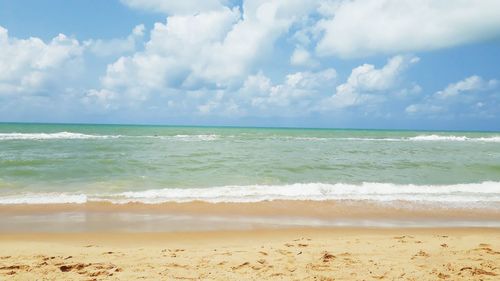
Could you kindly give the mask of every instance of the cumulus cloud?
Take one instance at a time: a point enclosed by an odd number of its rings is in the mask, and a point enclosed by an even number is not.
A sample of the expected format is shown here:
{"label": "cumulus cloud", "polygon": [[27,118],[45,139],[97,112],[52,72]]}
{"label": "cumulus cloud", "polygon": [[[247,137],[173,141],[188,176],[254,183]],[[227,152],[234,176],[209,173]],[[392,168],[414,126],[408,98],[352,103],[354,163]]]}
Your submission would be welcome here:
{"label": "cumulus cloud", "polygon": [[149,92],[160,91],[172,87],[178,88],[189,83],[195,83],[195,77],[187,79],[203,67],[205,56],[211,53],[211,46],[223,39],[234,23],[240,19],[240,12],[236,9],[225,8],[217,11],[211,11],[194,15],[170,16],[165,24],[157,22],[151,32],[150,39],[146,44],[144,51],[138,52],[131,56],[120,57],[116,62],[108,65],[106,75],[101,80],[103,88],[112,91],[117,91],[139,99],[145,98]]}
{"label": "cumulus cloud", "polygon": [[250,1],[243,3],[242,9],[224,7],[193,14],[168,16],[166,23],[156,23],[150,35],[150,39],[145,45],[145,50],[132,55],[121,57],[107,67],[106,75],[101,78],[102,88],[112,92],[116,92],[140,99],[153,92],[167,92],[170,88],[190,90],[203,89],[224,89],[230,87],[237,87],[245,78],[270,53],[276,40],[287,31],[292,24],[302,16],[308,13],[314,6],[307,2],[295,0],[291,1]]}
{"label": "cumulus cloud", "polygon": [[254,76],[249,76],[241,90],[242,96],[249,96],[251,106],[261,110],[276,114],[276,108],[282,108],[279,113],[284,114],[283,110],[287,110],[294,114],[304,114],[309,113],[315,103],[336,84],[337,72],[333,69],[329,68],[318,72],[298,72],[286,75],[285,80],[282,84],[272,85],[269,79],[261,74]]}
{"label": "cumulus cloud", "polygon": [[[9,37],[8,30],[0,26],[0,94],[33,93],[41,91],[51,83],[58,83],[62,77],[66,77],[78,69],[77,63],[83,53],[83,48],[77,40],[68,37],[63,34],[60,34],[47,43],[36,37],[31,37],[27,39],[18,39],[13,37]],[[71,68],[71,71],[64,71],[65,68]]]}
{"label": "cumulus cloud", "polygon": [[324,110],[339,109],[354,106],[361,105],[369,101],[375,102],[383,100],[384,96],[379,95],[382,93],[388,94],[387,91],[393,90],[398,84],[401,73],[411,65],[419,61],[419,57],[409,56],[403,56],[399,55],[389,59],[386,65],[379,69],[375,68],[375,66],[370,64],[364,64],[353,69],[349,77],[345,83],[341,84],[336,87],[334,95],[325,100],[322,106]]}
{"label": "cumulus cloud", "polygon": [[241,87],[233,91],[229,90],[217,90],[212,96],[197,107],[200,114],[213,114],[221,116],[244,116],[250,113],[254,115],[265,116],[292,116],[307,115],[320,98],[335,85],[337,73],[334,69],[330,68],[315,72],[308,71],[291,73],[285,76],[283,83],[274,84],[269,77],[260,72],[248,76]]}
{"label": "cumulus cloud", "polygon": [[431,50],[467,44],[500,36],[500,1],[494,0],[455,0],[445,1],[424,0],[420,1],[408,0],[355,0],[351,1],[323,1],[319,11],[325,17],[317,23],[316,28],[325,34],[318,43],[316,49],[320,55],[334,55],[344,57],[362,57],[377,54],[389,54],[403,52],[410,52]]}
{"label": "cumulus cloud", "polygon": [[125,38],[115,38],[108,40],[96,39],[98,40],[90,40],[84,41],[84,45],[89,51],[98,56],[104,57],[107,56],[117,56],[127,54],[135,51],[138,44],[142,41],[144,34],[144,30],[145,28],[143,24],[134,27],[130,35]]}
{"label": "cumulus cloud", "polygon": [[493,79],[487,80],[477,75],[473,75],[456,82],[451,83],[442,90],[438,91],[431,95],[426,96],[422,101],[407,106],[405,110],[407,114],[415,116],[418,115],[424,115],[428,117],[433,117],[445,115],[452,117],[451,115],[464,115],[491,116],[495,116],[497,111],[500,110],[500,94],[498,91],[499,80]]}

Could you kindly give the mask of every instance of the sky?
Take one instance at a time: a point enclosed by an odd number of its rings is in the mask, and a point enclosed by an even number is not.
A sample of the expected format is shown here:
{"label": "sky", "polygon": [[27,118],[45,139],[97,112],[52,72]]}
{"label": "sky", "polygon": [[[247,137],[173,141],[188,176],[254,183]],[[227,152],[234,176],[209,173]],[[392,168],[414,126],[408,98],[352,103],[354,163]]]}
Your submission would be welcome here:
{"label": "sky", "polygon": [[500,130],[500,0],[271,0],[267,1],[195,0],[172,1],[164,0],[0,0],[0,122],[120,123],[139,124],[259,126],[457,130]]}

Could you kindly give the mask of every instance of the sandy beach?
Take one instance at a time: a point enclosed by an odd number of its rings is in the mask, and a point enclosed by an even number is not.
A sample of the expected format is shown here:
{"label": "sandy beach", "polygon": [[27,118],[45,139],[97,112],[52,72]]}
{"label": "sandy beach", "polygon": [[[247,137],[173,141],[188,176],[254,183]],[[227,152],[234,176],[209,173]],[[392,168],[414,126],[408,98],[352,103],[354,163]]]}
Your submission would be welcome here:
{"label": "sandy beach", "polygon": [[[301,201],[276,201],[253,203],[209,203],[203,202],[150,204],[111,204],[107,203],[28,205],[0,205],[0,280],[417,280],[496,280],[500,272],[500,228],[493,226],[500,220],[498,211],[485,209],[463,209],[429,208],[425,206],[398,204],[383,205],[365,202]],[[483,227],[470,227],[475,222]]]}
{"label": "sandy beach", "polygon": [[0,280],[497,280],[500,270],[500,230],[488,228],[421,228],[405,229],[399,228],[383,229],[361,228],[293,228],[289,229],[231,231],[148,233],[20,233],[0,234]]}

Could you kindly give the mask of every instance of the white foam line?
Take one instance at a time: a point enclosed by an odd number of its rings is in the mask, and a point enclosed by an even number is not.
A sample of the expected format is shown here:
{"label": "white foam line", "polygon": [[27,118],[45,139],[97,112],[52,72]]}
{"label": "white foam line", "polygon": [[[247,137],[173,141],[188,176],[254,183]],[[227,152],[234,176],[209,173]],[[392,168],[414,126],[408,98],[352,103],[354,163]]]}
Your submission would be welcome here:
{"label": "white foam line", "polygon": [[304,137],[299,137],[291,138],[296,140],[311,141],[318,141],[339,140],[362,141],[379,141],[402,142],[410,142],[414,141],[423,142],[439,141],[462,142],[466,141],[475,142],[491,142],[496,143],[500,142],[500,136],[484,137],[451,136],[437,135],[420,135],[415,137],[393,138],[374,138],[352,137],[338,138]]}
{"label": "white foam line", "polygon": [[6,205],[29,204],[83,204],[88,202],[88,198],[87,195],[81,194],[74,194],[54,193],[36,194],[33,193],[29,194],[24,194],[21,196],[10,196],[0,197],[0,205]]}
{"label": "white foam line", "polygon": [[55,133],[0,133],[0,140],[58,140],[75,139],[79,140],[84,139],[104,139],[127,138],[156,138],[169,140],[186,141],[211,141],[215,140],[219,138],[219,136],[214,134],[188,135],[159,136],[153,135],[137,136],[115,135],[94,135],[70,132],[59,132]]}
{"label": "white foam line", "polygon": [[172,189],[166,189],[126,192],[114,196],[117,202],[134,201],[148,203],[175,202],[183,202],[200,200],[210,202],[256,202],[270,200],[355,200],[394,201],[400,200],[407,201],[440,202],[500,202],[500,182],[484,182],[479,184],[463,184],[438,186],[434,185],[401,185],[386,183],[364,183],[360,185],[342,184],[309,183],[305,184],[273,185],[229,186],[206,188]]}
{"label": "white foam line", "polygon": [[168,202],[182,202],[201,201],[217,203],[222,202],[255,202],[277,200],[311,200],[315,201],[334,200],[344,200],[384,202],[404,201],[419,203],[438,203],[446,205],[470,205],[479,206],[483,204],[500,208],[500,182],[485,182],[480,183],[445,185],[405,185],[386,183],[365,183],[358,185],[349,184],[303,183],[284,185],[266,185],[228,186],[204,188],[172,188],[141,191],[132,191],[114,194],[98,194],[92,195],[59,193],[43,194],[28,194],[6,197],[0,197],[0,204],[48,204],[97,202],[102,201],[120,204],[135,202],[150,204],[156,204]]}
{"label": "white foam line", "polygon": [[116,138],[120,136],[95,135],[91,135],[79,133],[65,132],[59,132],[57,133],[0,133],[0,140],[43,140],[66,139],[97,139]]}
{"label": "white foam line", "polygon": [[[199,134],[189,135],[181,134],[169,136],[159,135],[128,136],[126,135],[95,135],[71,132],[59,132],[55,133],[0,133],[0,140],[54,140],[75,139],[79,140],[84,139],[103,139],[126,138],[155,138],[167,140],[184,141],[212,141],[220,139],[222,137],[233,138],[236,136],[222,136],[214,134]],[[500,136],[482,137],[474,137],[447,135],[439,135],[434,134],[430,135],[420,135],[413,137],[389,138],[348,137],[309,137],[265,136],[261,139],[278,139],[305,141],[341,141],[345,140],[354,141],[391,141],[395,142],[410,141],[421,141],[425,142],[436,141],[445,141],[462,142],[466,141],[475,142],[485,142],[500,143]]]}

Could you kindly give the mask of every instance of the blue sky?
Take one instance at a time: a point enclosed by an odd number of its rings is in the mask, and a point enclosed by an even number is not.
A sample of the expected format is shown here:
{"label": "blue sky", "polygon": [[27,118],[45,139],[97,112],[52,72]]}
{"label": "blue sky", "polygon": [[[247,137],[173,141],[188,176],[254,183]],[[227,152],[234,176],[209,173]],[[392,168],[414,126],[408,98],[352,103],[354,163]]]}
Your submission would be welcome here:
{"label": "blue sky", "polygon": [[385,0],[351,1],[317,0],[236,1],[214,0],[197,1],[127,0],[116,1],[0,0],[0,121],[36,122],[132,123],[198,125],[275,126],[490,130],[500,130],[500,2],[495,0],[474,1],[470,0],[436,1]]}

